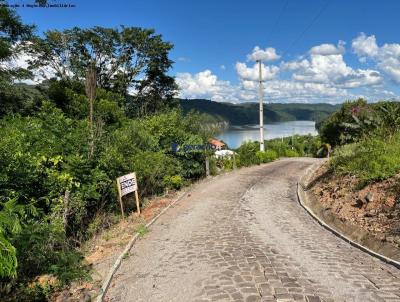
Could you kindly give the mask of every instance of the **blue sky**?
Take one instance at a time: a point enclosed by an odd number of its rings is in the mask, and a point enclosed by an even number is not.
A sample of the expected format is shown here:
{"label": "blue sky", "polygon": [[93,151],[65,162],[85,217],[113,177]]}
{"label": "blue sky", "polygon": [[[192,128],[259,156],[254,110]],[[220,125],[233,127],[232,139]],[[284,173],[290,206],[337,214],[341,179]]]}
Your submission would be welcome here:
{"label": "blue sky", "polygon": [[[25,22],[37,24],[39,33],[48,29],[63,29],[75,26],[88,27],[96,25],[111,27],[122,25],[148,27],[153,28],[176,46],[170,56],[175,62],[171,75],[175,75],[181,88],[181,96],[191,98],[210,98],[217,101],[252,101],[256,98],[255,73],[254,63],[249,57],[257,45],[260,49],[257,55],[264,59],[265,95],[267,101],[280,102],[339,102],[360,96],[373,100],[384,98],[396,98],[400,93],[400,38],[398,30],[398,13],[400,9],[400,1],[392,0],[375,1],[314,0],[276,0],[252,1],[218,0],[186,1],[163,0],[122,1],[88,0],[82,1],[65,0],[56,2],[76,3],[76,8],[66,9],[18,9],[19,13]],[[14,0],[13,3],[25,3],[30,1]]]}

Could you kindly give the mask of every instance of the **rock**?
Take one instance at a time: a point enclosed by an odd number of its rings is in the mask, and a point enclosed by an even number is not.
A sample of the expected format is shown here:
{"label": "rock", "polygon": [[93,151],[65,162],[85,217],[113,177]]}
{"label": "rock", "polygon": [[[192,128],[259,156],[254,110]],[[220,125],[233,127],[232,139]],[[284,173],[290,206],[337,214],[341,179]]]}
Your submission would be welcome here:
{"label": "rock", "polygon": [[367,203],[372,202],[374,199],[374,194],[372,192],[368,192],[364,198]]}
{"label": "rock", "polygon": [[360,198],[357,198],[352,204],[353,207],[361,208],[362,207],[364,203],[363,202]]}

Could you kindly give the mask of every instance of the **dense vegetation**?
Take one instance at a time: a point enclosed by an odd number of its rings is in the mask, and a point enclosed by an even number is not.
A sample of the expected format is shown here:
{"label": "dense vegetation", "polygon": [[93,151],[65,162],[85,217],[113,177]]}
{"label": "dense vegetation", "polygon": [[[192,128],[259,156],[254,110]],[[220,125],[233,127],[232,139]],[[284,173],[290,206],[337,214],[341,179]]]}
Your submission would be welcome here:
{"label": "dense vegetation", "polygon": [[[179,102],[184,112],[188,112],[194,110],[214,116],[218,120],[227,122],[233,125],[255,124],[259,123],[259,107],[258,103],[245,103],[237,104],[213,102],[214,101],[200,99],[190,100],[180,99]],[[277,104],[272,103],[264,106],[264,122],[277,122],[299,120],[310,120],[320,122],[338,109],[339,105],[321,104],[301,104],[297,103]]]}
{"label": "dense vegetation", "polygon": [[400,102],[386,101],[370,104],[362,99],[351,102],[347,102],[342,106],[340,110],[332,115],[320,125],[320,129],[321,139],[335,147],[335,152],[331,164],[332,169],[338,173],[350,174],[358,177],[361,181],[361,186],[373,181],[383,180],[400,172]]}
{"label": "dense vegetation", "polygon": [[235,167],[246,167],[271,162],[282,157],[320,157],[325,155],[319,136],[303,135],[293,135],[295,136],[264,141],[265,150],[264,152],[260,151],[260,144],[256,141],[252,141],[244,142],[240,147],[235,150],[235,157],[216,158],[212,158],[211,171],[214,174],[221,170],[230,170]]}
{"label": "dense vegetation", "polygon": [[[41,38],[33,35],[33,27],[24,25],[16,14],[2,5],[0,11],[0,227],[0,293],[1,299],[24,301],[45,300],[53,288],[88,275],[77,246],[97,232],[102,225],[98,217],[108,217],[104,213],[119,212],[114,178],[133,171],[137,172],[141,197],[161,193],[168,188],[176,189],[189,182],[204,176],[205,152],[172,153],[170,144],[204,144],[214,128],[210,123],[213,119],[203,114],[182,114],[174,97],[176,90],[174,79],[167,74],[173,62],[168,57],[172,44],[166,42],[152,30],[132,27],[110,28],[95,27],[86,29],[76,28],[60,31],[46,31]],[[7,62],[18,55],[29,53],[31,58],[28,69],[16,68]],[[26,286],[39,275],[48,274],[56,278],[51,284]],[[21,80],[42,76],[46,76],[40,84],[35,86],[22,84]]]}

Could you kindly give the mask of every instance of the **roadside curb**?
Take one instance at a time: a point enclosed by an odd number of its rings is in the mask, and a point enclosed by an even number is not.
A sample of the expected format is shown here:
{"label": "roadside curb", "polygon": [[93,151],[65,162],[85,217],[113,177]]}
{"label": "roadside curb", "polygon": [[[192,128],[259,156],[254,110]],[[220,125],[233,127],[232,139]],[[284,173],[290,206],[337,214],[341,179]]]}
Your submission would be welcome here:
{"label": "roadside curb", "polygon": [[[318,164],[316,165],[312,165],[305,173],[301,179],[297,184],[297,193],[298,201],[301,207],[317,222],[324,228],[351,245],[388,264],[400,269],[400,262],[387,257],[372,250],[354,241],[338,231],[329,225],[315,214],[311,208],[307,206],[304,201],[307,197],[307,192],[309,183],[308,182],[310,178],[322,164]],[[303,179],[307,179],[306,183]]]}
{"label": "roadside curb", "polygon": [[[135,242],[136,242],[140,235],[139,233],[136,233],[131,239],[126,246],[115,262],[113,266],[110,270],[105,280],[102,285],[101,289],[101,293],[96,297],[95,302],[102,302],[106,293],[107,293],[109,287],[114,276],[121,264],[125,256],[132,248]],[[192,191],[193,187],[188,187],[190,188],[181,195],[174,200],[157,215],[149,222],[144,227],[148,228],[153,224],[171,207],[179,201],[185,197]]]}

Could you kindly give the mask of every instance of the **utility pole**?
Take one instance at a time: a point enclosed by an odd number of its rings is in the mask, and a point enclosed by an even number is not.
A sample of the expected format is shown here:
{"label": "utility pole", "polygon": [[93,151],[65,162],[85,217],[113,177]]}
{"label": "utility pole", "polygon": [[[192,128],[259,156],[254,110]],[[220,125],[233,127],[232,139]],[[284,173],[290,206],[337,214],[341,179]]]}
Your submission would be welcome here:
{"label": "utility pole", "polygon": [[263,112],[263,95],[262,76],[262,69],[261,60],[257,60],[259,67],[259,114],[260,114],[259,118],[260,122],[260,151],[265,151],[264,144],[264,131]]}

